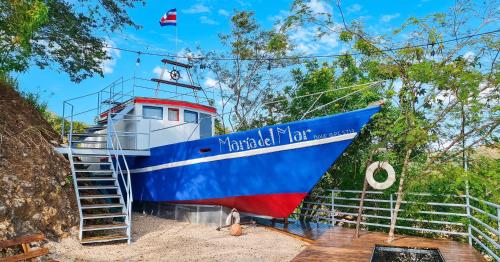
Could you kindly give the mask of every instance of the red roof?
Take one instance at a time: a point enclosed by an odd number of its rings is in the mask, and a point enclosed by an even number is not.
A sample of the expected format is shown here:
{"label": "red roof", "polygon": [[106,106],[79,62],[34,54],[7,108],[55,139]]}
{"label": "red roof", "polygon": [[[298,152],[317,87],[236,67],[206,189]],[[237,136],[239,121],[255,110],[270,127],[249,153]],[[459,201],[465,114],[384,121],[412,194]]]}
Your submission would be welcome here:
{"label": "red roof", "polygon": [[180,107],[185,107],[198,110],[203,111],[210,113],[216,113],[216,109],[213,107],[202,105],[200,104],[183,101],[165,99],[151,98],[147,98],[137,97],[134,99],[134,103],[144,103],[153,104],[164,105]]}
{"label": "red roof", "polygon": [[[178,107],[184,107],[200,111],[204,111],[210,113],[216,113],[216,108],[195,103],[183,101],[173,100],[167,99],[151,98],[137,97],[133,99],[133,103],[144,103],[151,104],[164,105]],[[110,112],[116,112],[123,108],[125,103],[126,105],[130,100],[126,102],[118,105],[112,108]],[[101,113],[100,117],[103,118],[107,117],[108,111]]]}

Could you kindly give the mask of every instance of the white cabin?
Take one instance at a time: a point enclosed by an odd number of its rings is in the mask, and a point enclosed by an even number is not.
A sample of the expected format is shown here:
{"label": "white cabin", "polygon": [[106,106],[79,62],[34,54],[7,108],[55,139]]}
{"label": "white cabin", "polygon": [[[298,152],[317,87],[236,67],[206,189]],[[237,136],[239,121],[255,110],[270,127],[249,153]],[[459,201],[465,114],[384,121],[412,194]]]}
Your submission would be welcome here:
{"label": "white cabin", "polygon": [[[214,136],[214,119],[216,115],[216,109],[209,106],[190,102],[167,99],[139,97],[136,97],[126,102],[110,108],[115,130],[120,138],[123,148],[144,149],[209,137]],[[98,122],[103,123],[107,122],[109,110],[100,114],[100,118]]]}

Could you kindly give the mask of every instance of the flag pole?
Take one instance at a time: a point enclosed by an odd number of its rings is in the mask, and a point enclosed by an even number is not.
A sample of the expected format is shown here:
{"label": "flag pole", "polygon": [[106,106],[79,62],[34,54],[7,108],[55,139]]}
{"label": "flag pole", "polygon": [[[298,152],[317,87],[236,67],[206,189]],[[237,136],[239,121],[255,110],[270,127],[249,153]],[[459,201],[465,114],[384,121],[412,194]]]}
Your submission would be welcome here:
{"label": "flag pole", "polygon": [[177,24],[177,20],[176,22],[176,26],[175,24],[176,32],[176,54],[177,56],[178,48],[178,33]]}

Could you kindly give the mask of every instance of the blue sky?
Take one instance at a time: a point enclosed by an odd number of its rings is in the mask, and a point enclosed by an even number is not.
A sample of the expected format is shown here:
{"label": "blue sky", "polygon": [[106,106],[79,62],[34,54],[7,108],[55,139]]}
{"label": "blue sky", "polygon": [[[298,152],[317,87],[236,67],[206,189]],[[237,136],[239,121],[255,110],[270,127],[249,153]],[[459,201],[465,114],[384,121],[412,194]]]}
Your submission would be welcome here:
{"label": "blue sky", "polygon": [[[137,50],[165,53],[176,53],[175,42],[175,27],[159,27],[159,20],[164,12],[172,8],[177,8],[178,52],[185,48],[194,49],[198,46],[206,50],[215,50],[221,48],[218,38],[218,33],[228,33],[230,29],[230,17],[234,10],[251,10],[255,12],[255,17],[264,28],[271,28],[278,17],[284,17],[290,9],[292,0],[263,1],[221,0],[222,1],[206,0],[164,1],[156,0],[147,2],[146,6],[141,6],[129,10],[132,19],[144,28],[137,30],[128,28],[107,37],[110,45]],[[44,100],[48,101],[49,109],[61,115],[63,100],[96,91],[122,76],[129,77],[136,75],[149,78],[158,73],[159,57],[141,56],[141,64],[136,67],[137,54],[113,50],[108,50],[113,59],[103,64],[104,78],[98,76],[85,80],[79,84],[71,82],[66,74],[57,70],[57,66],[43,70],[33,68],[24,73],[15,75],[19,82],[22,90],[41,93]],[[367,29],[374,34],[386,34],[412,16],[421,17],[439,11],[444,11],[452,5],[453,1],[424,0],[404,1],[399,0],[381,1],[356,1],[341,1],[347,20],[362,18]],[[338,44],[336,36],[329,37],[318,41],[314,41],[312,32],[305,27],[293,33],[291,37],[297,47],[297,51],[309,54],[324,54],[343,52]],[[316,10],[333,10],[334,21],[340,22],[337,10],[332,6],[336,1],[311,0],[310,7]],[[211,78],[205,74],[200,81],[202,85],[212,85]]]}

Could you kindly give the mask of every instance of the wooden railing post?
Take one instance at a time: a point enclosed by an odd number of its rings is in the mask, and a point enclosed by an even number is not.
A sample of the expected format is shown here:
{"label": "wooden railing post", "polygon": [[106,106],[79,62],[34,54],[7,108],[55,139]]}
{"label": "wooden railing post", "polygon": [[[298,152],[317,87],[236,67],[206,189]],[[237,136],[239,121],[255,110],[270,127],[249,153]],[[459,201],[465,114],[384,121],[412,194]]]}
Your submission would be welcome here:
{"label": "wooden railing post", "polygon": [[360,226],[362,218],[362,214],[364,205],[364,200],[365,198],[368,185],[368,180],[367,182],[366,176],[364,182],[363,186],[363,190],[361,195],[357,218],[356,225],[356,234],[355,232],[356,238],[359,238],[359,234]]}

